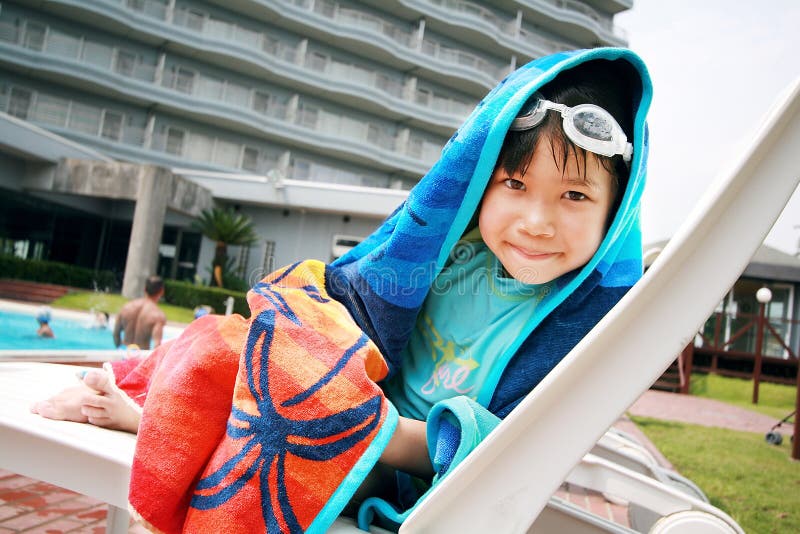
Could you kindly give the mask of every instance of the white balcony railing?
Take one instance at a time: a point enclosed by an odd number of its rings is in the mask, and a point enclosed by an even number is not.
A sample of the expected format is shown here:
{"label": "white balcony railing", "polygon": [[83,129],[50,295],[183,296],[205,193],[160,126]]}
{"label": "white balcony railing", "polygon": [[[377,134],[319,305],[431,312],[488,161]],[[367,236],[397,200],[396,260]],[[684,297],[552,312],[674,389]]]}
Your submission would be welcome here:
{"label": "white balcony railing", "polygon": [[[227,80],[211,77],[195,71],[174,66],[169,69],[165,69],[161,77],[161,87],[206,102],[211,106],[228,105],[252,116],[255,121],[264,116],[293,124],[331,138],[348,139],[357,144],[370,144],[380,149],[419,159],[422,154],[402,143],[396,127],[388,123],[372,122],[355,119],[348,115],[306,105],[302,96],[297,99],[299,109],[313,109],[313,112],[293,112],[289,97],[280,98],[253,87],[249,87]],[[61,49],[60,59],[87,65],[103,74],[114,74],[153,84],[156,77],[155,65],[143,63],[141,57],[126,50],[92,41],[90,37],[46,31],[43,51],[46,52],[57,44],[69,41],[73,43],[68,53]],[[37,103],[35,112],[47,114],[37,119],[47,124],[64,126],[66,122],[53,119],[50,109],[58,98],[44,95],[41,105]],[[87,119],[65,126],[88,134],[97,129],[95,124],[85,125]],[[429,107],[444,108],[452,104],[446,100],[430,98]],[[422,156],[422,161],[432,163],[436,156],[424,157],[433,152],[428,150]],[[442,146],[420,135],[416,135],[426,145]],[[24,42],[25,32],[18,33],[15,38],[18,42]],[[361,69],[363,76],[369,77],[375,74]],[[328,63],[320,68],[335,72]],[[11,32],[0,31],[0,35],[11,36]],[[65,109],[63,103],[67,100],[61,99],[62,103],[55,107]],[[0,29],[8,24],[0,20]],[[51,41],[51,36],[57,36],[57,41]]]}

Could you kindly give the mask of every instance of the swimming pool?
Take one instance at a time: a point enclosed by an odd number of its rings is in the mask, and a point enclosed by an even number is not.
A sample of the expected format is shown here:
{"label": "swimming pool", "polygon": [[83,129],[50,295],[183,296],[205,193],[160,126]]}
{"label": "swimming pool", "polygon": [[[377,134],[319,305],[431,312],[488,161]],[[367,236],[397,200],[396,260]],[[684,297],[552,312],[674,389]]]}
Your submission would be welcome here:
{"label": "swimming pool", "polygon": [[33,314],[29,314],[0,310],[0,350],[68,350],[72,349],[111,350],[115,349],[111,329],[93,329],[88,327],[89,321],[83,323],[57,316],[52,317],[50,324],[56,338],[42,338],[37,335],[38,324]]}
{"label": "swimming pool", "polygon": [[[0,304],[0,351],[48,351],[95,350],[115,350],[113,339],[113,318],[107,329],[91,328],[92,320],[91,314],[57,309],[52,310],[50,325],[55,335],[55,338],[42,338],[37,335],[38,324],[35,318],[38,306],[20,304],[2,300]],[[177,337],[183,329],[168,324],[164,329],[164,340]]]}

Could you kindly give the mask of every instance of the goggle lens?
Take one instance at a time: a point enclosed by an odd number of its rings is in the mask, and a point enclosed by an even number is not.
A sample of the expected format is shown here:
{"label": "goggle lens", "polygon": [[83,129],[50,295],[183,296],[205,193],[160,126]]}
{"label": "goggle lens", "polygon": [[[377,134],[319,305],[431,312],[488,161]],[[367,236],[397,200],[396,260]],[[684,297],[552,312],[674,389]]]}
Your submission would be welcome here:
{"label": "goggle lens", "polygon": [[576,145],[597,154],[610,157],[616,155],[621,155],[626,163],[630,161],[633,148],[619,125],[610,113],[601,107],[591,104],[583,104],[573,107],[555,103],[545,99],[539,92],[525,102],[509,128],[514,131],[523,131],[531,129],[539,125],[544,119],[548,110],[558,111],[562,116],[564,132]]}
{"label": "goggle lens", "polygon": [[613,128],[610,122],[605,118],[592,111],[581,111],[573,115],[572,120],[576,130],[582,134],[588,137],[602,141],[611,141]]}

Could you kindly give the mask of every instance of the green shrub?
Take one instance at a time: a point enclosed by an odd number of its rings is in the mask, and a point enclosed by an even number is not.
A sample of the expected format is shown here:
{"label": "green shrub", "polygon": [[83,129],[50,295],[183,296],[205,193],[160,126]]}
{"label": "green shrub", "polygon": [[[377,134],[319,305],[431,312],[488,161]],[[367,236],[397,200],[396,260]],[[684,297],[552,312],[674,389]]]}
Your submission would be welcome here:
{"label": "green shrub", "polygon": [[6,278],[45,283],[81,288],[94,289],[116,288],[118,284],[114,273],[107,271],[96,271],[86,268],[58,262],[35,260],[27,260],[8,255],[0,255],[0,276]]}
{"label": "green shrub", "polygon": [[246,293],[220,288],[196,285],[191,283],[172,280],[165,280],[165,290],[164,301],[170,304],[192,309],[201,305],[210,305],[216,314],[223,314],[225,310],[225,301],[229,295],[234,298],[233,312],[249,318],[250,311],[246,301]]}

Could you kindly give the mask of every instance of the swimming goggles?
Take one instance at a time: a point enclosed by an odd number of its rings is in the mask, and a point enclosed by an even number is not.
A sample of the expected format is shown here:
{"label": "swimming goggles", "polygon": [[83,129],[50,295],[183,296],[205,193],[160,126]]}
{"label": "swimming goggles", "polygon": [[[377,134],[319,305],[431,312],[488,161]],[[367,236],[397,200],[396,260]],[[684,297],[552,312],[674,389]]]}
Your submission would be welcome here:
{"label": "swimming goggles", "polygon": [[582,104],[572,107],[546,100],[541,93],[537,92],[527,100],[510,126],[511,131],[523,131],[531,129],[542,123],[548,110],[558,111],[562,116],[564,132],[574,144],[593,153],[609,157],[616,155],[621,155],[626,163],[630,162],[633,150],[632,144],[627,142],[627,138],[620,126],[610,113],[601,107],[591,104]]}

